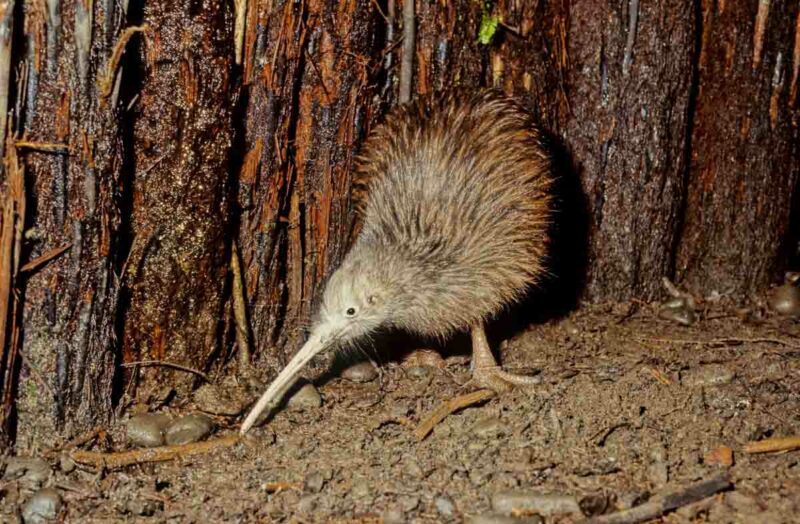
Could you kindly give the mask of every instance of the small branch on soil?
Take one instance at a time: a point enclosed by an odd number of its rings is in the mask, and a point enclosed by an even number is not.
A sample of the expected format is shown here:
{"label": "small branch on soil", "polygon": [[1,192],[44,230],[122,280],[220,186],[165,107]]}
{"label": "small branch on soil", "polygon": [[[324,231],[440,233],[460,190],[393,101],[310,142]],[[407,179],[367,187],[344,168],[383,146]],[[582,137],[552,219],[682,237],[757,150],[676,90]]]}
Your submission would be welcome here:
{"label": "small branch on soil", "polygon": [[72,243],[70,243],[63,246],[49,250],[40,256],[24,264],[20,269],[20,273],[30,272],[36,269],[62,254],[72,247]]}
{"label": "small branch on soil", "polygon": [[444,402],[421,422],[414,431],[414,435],[418,441],[422,441],[433,429],[439,423],[449,415],[461,409],[484,401],[496,395],[493,390],[483,389],[464,395],[450,399]]}
{"label": "small branch on soil", "polygon": [[751,454],[788,451],[800,449],[800,436],[795,436],[791,437],[773,438],[760,441],[749,442],[744,447],[744,451]]}
{"label": "small branch on soil", "polygon": [[399,102],[402,104],[409,102],[411,98],[415,45],[415,0],[403,0],[403,38],[402,57],[399,84]]}
{"label": "small branch on soil", "polygon": [[165,361],[153,360],[143,360],[120,364],[123,368],[139,366],[146,367],[156,367],[160,366],[164,367],[168,367],[194,374],[202,378],[208,383],[212,382],[206,374],[202,372],[192,368],[178,364]]}
{"label": "small branch on soil", "polygon": [[717,476],[691,484],[677,491],[655,497],[649,501],[633,508],[606,515],[596,516],[579,522],[579,524],[633,524],[647,521],[658,518],[668,512],[687,505],[694,503],[731,487],[731,482],[727,472]]}
{"label": "small branch on soil", "polygon": [[274,481],[265,483],[263,487],[268,493],[275,494],[284,491],[289,490],[302,491],[302,484],[286,481]]}
{"label": "small branch on soil", "polygon": [[117,70],[121,59],[128,42],[136,33],[148,31],[147,24],[139,26],[132,26],[125,29],[121,34],[119,39],[115,45],[103,76],[99,79],[99,86],[102,98],[105,99],[111,95],[113,88]]}
{"label": "small branch on soil", "polygon": [[234,319],[236,324],[236,341],[238,349],[238,356],[239,372],[243,373],[247,372],[250,362],[250,345],[248,324],[247,320],[246,303],[244,292],[244,283],[239,258],[238,244],[234,241],[232,245],[231,258],[231,270],[233,274],[232,294]]}
{"label": "small branch on soil", "polygon": [[71,453],[71,458],[80,464],[91,465],[98,468],[105,468],[114,469],[136,464],[167,461],[175,459],[203,454],[233,446],[241,440],[239,435],[231,435],[220,438],[201,442],[178,445],[166,446],[151,448],[143,448],[122,452],[105,453],[82,451],[78,450]]}
{"label": "small branch on soil", "polygon": [[644,342],[667,343],[694,345],[737,345],[745,343],[768,343],[786,346],[793,348],[800,349],[800,345],[791,341],[776,338],[764,337],[747,338],[731,337],[716,338],[707,340],[693,339],[649,338],[651,337],[637,337],[637,341]]}
{"label": "small branch on soil", "polygon": [[29,149],[45,152],[69,154],[69,145],[60,143],[37,142],[22,140],[16,140],[14,143],[15,147],[22,149]]}

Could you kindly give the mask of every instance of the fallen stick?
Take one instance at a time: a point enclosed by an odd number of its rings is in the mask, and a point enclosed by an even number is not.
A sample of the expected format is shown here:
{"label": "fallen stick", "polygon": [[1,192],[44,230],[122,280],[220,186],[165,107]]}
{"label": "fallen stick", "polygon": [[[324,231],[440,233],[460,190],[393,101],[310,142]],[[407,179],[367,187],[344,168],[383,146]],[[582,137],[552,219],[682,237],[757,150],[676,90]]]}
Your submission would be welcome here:
{"label": "fallen stick", "polygon": [[178,370],[197,375],[203,379],[208,383],[212,382],[210,378],[204,373],[190,367],[166,361],[156,360],[141,360],[139,361],[129,362],[119,365],[124,368],[139,366],[146,367],[167,367]]}
{"label": "fallen stick", "polygon": [[800,436],[795,436],[791,437],[772,438],[760,441],[749,442],[744,447],[744,451],[751,454],[788,451],[800,449]]}
{"label": "fallen stick", "polygon": [[479,403],[488,399],[495,395],[494,391],[486,389],[482,389],[472,393],[453,398],[444,402],[421,422],[414,431],[414,435],[418,441],[422,441],[433,429],[439,423],[449,415],[463,408]]}
{"label": "fallen stick", "polygon": [[71,453],[71,457],[74,461],[82,464],[114,469],[136,464],[152,462],[160,462],[208,453],[220,449],[232,446],[241,440],[239,435],[230,435],[221,438],[200,442],[178,445],[144,448],[121,452],[102,453],[77,450]]}
{"label": "fallen stick", "polygon": [[677,491],[663,495],[657,496],[645,503],[627,510],[616,512],[611,514],[592,517],[579,522],[578,524],[633,524],[647,521],[658,518],[666,513],[676,509],[699,501],[731,487],[731,482],[726,472],[717,476],[691,484]]}

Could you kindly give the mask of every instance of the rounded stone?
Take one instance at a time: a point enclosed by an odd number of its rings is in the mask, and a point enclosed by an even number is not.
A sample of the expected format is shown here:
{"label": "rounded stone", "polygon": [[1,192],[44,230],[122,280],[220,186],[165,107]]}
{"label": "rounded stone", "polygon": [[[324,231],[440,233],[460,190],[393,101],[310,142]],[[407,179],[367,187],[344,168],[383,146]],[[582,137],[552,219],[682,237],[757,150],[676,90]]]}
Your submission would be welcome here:
{"label": "rounded stone", "polygon": [[378,376],[378,372],[374,365],[370,362],[364,361],[366,362],[360,362],[345,369],[342,373],[342,378],[357,383],[364,383],[373,381]]}
{"label": "rounded stone", "polygon": [[22,510],[23,521],[27,524],[42,523],[55,519],[60,511],[62,503],[61,497],[57,490],[50,488],[43,488],[32,495],[30,499],[25,504]]}
{"label": "rounded stone", "polygon": [[496,438],[508,433],[508,428],[498,417],[487,417],[480,420],[473,426],[472,431],[476,436],[484,438]]}
{"label": "rounded stone", "polygon": [[45,460],[35,457],[9,457],[6,462],[6,468],[3,476],[4,480],[19,480],[20,483],[36,487],[40,486],[51,476],[51,470],[50,466]]}
{"label": "rounded stone", "polygon": [[146,413],[131,417],[127,424],[127,437],[130,443],[138,447],[157,447],[164,444],[164,434],[171,421],[170,417],[164,414],[152,413]]}
{"label": "rounded stone", "polygon": [[423,379],[427,377],[431,374],[431,367],[423,365],[418,366],[412,366],[407,368],[406,372],[408,376],[414,379],[419,380]]}
{"label": "rounded stone", "polygon": [[214,428],[214,422],[208,417],[201,414],[191,414],[180,418],[171,423],[167,429],[165,435],[167,444],[172,445],[186,444],[199,441],[210,435]]}
{"label": "rounded stone", "polygon": [[434,503],[436,508],[438,512],[441,516],[450,518],[455,516],[456,509],[454,504],[451,498],[447,496],[441,496],[436,498]]}
{"label": "rounded stone", "polygon": [[307,383],[300,388],[287,402],[287,407],[293,411],[302,411],[317,408],[322,405],[322,398],[312,383]]}
{"label": "rounded stone", "polygon": [[800,289],[795,285],[789,284],[785,284],[772,290],[768,299],[768,304],[770,309],[780,314],[791,316],[800,316]]}

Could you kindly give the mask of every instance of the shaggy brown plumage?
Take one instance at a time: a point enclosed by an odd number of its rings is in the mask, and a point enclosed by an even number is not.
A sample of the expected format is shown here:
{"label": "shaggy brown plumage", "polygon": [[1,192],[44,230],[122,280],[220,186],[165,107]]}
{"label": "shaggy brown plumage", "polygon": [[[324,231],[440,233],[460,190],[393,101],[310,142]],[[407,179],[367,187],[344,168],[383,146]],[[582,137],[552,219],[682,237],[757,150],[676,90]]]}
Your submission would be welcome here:
{"label": "shaggy brown plumage", "polygon": [[244,424],[243,431],[313,355],[327,348],[341,346],[386,325],[430,336],[444,337],[455,331],[472,329],[474,353],[473,363],[479,384],[503,390],[503,384],[527,383],[526,378],[507,374],[496,366],[486,343],[482,324],[504,306],[516,300],[541,276],[547,247],[551,200],[550,158],[541,132],[531,115],[515,101],[493,90],[469,94],[452,93],[442,98],[424,98],[395,110],[369,135],[358,158],[354,182],[354,202],[363,223],[352,248],[329,280],[308,342],[271,386]]}

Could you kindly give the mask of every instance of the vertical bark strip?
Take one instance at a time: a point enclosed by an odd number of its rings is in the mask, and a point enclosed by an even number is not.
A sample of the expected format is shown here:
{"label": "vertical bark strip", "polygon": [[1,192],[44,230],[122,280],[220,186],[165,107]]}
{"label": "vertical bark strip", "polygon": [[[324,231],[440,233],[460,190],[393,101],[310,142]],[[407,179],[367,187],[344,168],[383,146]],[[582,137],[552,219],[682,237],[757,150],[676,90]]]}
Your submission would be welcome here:
{"label": "vertical bark strip", "polygon": [[[124,360],[153,359],[203,368],[217,349],[230,242],[225,235],[229,210],[228,185],[229,156],[232,138],[231,114],[235,102],[230,79],[234,57],[234,16],[231,2],[220,0],[199,2],[184,0],[172,2],[145,2],[144,20],[151,31],[141,59],[144,66],[142,88],[135,108],[136,120],[133,131],[135,172],[132,187],[132,248],[126,276],[131,292],[123,340]],[[142,394],[167,382],[174,386],[187,386],[194,377],[164,368],[140,368]]]}
{"label": "vertical bark strip", "polygon": [[[354,151],[370,118],[373,70],[375,48],[384,44],[375,38],[377,13],[372,2],[359,0],[334,5],[323,1],[259,3],[258,26],[248,26],[246,53],[245,78],[250,80],[246,141],[247,154],[239,176],[239,201],[242,211],[239,235],[257,354],[275,369],[286,356],[282,349],[292,352],[303,337],[302,326],[308,321],[323,280],[344,254],[350,222],[349,179]],[[268,12],[264,4],[273,6]]]}
{"label": "vertical bark strip", "polygon": [[779,247],[789,227],[792,192],[796,191],[800,166],[800,135],[798,131],[798,106],[791,96],[792,73],[799,6],[796,2],[771,2],[740,2],[727,2],[724,10],[716,2],[702,1],[703,27],[699,68],[700,83],[691,144],[692,151],[684,225],[677,254],[677,276],[689,287],[707,293],[714,291],[740,296],[762,289],[773,279],[781,261],[778,257]]}
{"label": "vertical bark strip", "polygon": [[109,103],[100,91],[100,80],[106,77],[112,46],[124,24],[124,13],[113,3],[78,0],[67,2],[25,2],[24,7],[26,74],[18,94],[24,106],[23,139],[46,146],[24,149],[32,199],[25,250],[29,260],[68,243],[72,248],[30,276],[24,291],[24,334],[22,352],[25,359],[19,402],[19,439],[27,445],[51,439],[57,434],[54,428],[69,433],[109,420],[112,410],[112,392],[117,356],[114,330],[118,311],[119,283],[115,273],[118,253],[119,206],[122,152],[120,129],[121,107]]}
{"label": "vertical bark strip", "polygon": [[601,0],[572,3],[569,13],[567,90],[571,116],[561,132],[572,153],[587,200],[589,223],[589,248],[585,295],[590,300],[608,301],[636,296],[650,298],[659,292],[661,276],[672,274],[671,263],[684,188],[684,175],[687,163],[685,148],[689,119],[692,72],[697,28],[692,3],[681,0],[608,2]]}

